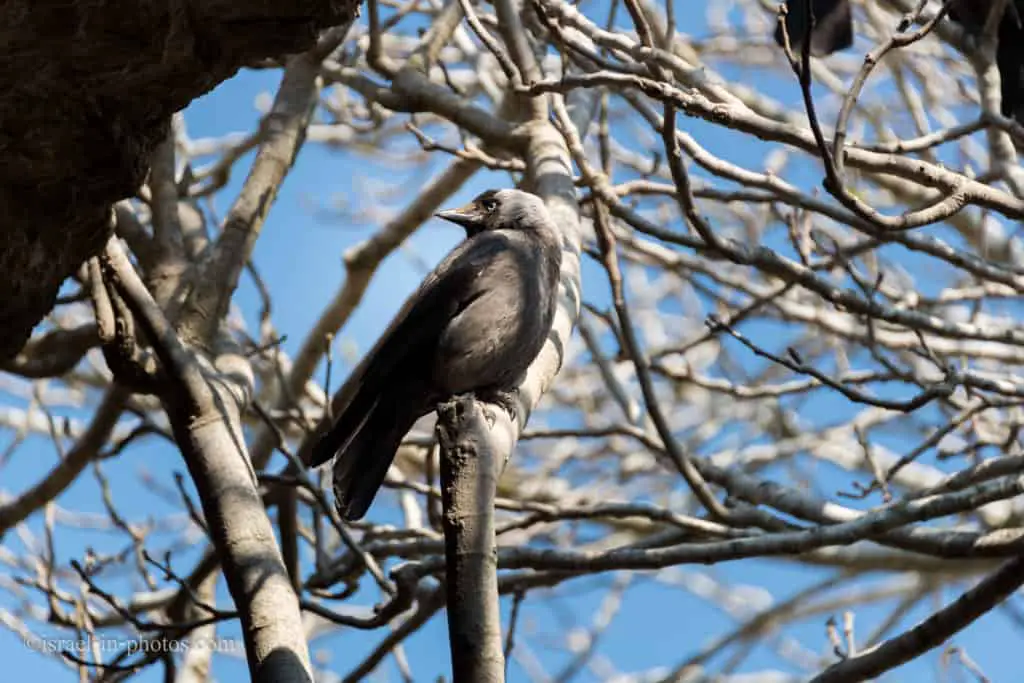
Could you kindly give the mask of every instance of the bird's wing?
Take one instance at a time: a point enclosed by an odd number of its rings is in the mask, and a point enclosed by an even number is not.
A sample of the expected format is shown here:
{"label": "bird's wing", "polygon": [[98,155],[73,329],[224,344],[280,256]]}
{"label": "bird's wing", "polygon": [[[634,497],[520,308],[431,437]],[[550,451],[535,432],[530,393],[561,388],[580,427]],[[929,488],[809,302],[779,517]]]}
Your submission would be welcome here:
{"label": "bird's wing", "polygon": [[505,238],[498,234],[488,232],[478,234],[460,244],[428,275],[415,293],[408,299],[374,346],[332,399],[332,412],[335,421],[328,434],[315,449],[311,465],[317,466],[330,459],[367,417],[379,395],[392,382],[408,382],[429,372],[438,340],[454,315],[481,293],[476,285],[477,276],[486,264],[506,247]]}

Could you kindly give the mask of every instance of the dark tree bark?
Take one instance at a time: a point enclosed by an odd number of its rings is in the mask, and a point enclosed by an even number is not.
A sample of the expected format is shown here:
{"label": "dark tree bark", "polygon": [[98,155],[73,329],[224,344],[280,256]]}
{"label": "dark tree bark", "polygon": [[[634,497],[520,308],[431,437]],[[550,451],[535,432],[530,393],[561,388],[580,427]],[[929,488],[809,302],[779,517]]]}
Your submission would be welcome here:
{"label": "dark tree bark", "polygon": [[257,59],[304,51],[312,45],[319,30],[342,23],[357,11],[358,0],[266,0],[258,3],[216,0],[202,2],[162,0],[4,0],[0,10],[0,134],[0,262],[0,360],[10,359],[21,349],[35,325],[52,309],[60,284],[84,262],[103,248],[109,233],[109,213],[112,203],[133,193],[144,180],[150,153],[166,134],[170,115]]}

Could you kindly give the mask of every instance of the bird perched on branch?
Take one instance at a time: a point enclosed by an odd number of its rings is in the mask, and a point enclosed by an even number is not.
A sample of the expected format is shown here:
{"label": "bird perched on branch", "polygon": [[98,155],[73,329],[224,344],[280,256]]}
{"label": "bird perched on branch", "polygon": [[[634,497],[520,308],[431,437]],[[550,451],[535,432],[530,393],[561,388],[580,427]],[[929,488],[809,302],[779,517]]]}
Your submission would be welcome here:
{"label": "bird perched on branch", "polygon": [[[812,55],[822,57],[847,48],[853,44],[853,28],[850,0],[787,0],[786,29],[793,50],[798,56],[813,12],[814,21],[811,31],[810,51]],[[1010,0],[1005,5],[999,21],[996,60],[1001,82],[1001,113],[1024,124],[1024,0]],[[995,0],[960,0],[949,7],[948,17],[974,36],[981,34],[989,13],[995,5]],[[779,45],[785,44],[781,26],[776,26],[775,39]]]}
{"label": "bird perched on branch", "polygon": [[434,410],[436,405],[456,395],[473,393],[479,398],[512,407],[511,396],[547,339],[556,309],[561,255],[561,234],[539,197],[518,190],[489,190],[462,208],[439,212],[437,216],[464,227],[467,237],[429,274],[332,400],[333,422],[314,445],[311,466],[319,466],[334,457],[333,484],[338,511],[347,521],[363,517],[383,482],[399,444],[416,420]]}

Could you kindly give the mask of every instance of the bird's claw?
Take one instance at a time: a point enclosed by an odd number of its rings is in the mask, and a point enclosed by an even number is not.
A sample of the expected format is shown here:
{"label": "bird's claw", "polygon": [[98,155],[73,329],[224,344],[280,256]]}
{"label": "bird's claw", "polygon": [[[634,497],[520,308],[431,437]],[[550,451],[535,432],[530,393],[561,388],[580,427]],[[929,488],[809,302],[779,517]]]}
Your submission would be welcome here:
{"label": "bird's claw", "polygon": [[[517,421],[519,409],[519,395],[517,390],[497,390],[484,393],[478,396],[480,400],[497,405],[503,409],[513,422]],[[488,422],[488,429],[493,427],[497,417],[488,411],[484,411]]]}

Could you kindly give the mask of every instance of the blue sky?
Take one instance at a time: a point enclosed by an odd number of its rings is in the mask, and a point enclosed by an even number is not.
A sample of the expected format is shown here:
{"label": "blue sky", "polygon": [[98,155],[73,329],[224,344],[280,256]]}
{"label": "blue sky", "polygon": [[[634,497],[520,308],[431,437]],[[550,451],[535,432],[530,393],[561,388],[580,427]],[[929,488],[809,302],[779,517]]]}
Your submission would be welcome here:
{"label": "blue sky", "polygon": [[[256,247],[255,260],[274,298],[274,324],[288,338],[283,345],[291,353],[343,279],[342,252],[374,232],[375,225],[349,225],[321,210],[339,199],[351,203],[373,200],[362,191],[381,177],[394,183],[397,173],[353,154],[333,151],[308,143],[286,181]],[[627,592],[623,607],[600,641],[599,650],[624,673],[661,665],[671,668],[711,637],[728,632],[737,621],[693,593],[694,586],[709,586],[700,576],[711,576],[728,594],[758,596],[755,586],[783,599],[828,573],[777,561],[743,561],[711,567],[680,567],[672,584],[637,575]],[[461,237],[458,229],[434,219],[385,262],[339,341],[365,351],[423,275],[423,263],[433,264]],[[172,446],[152,439],[103,466],[119,508],[132,519],[148,515],[172,525],[180,508],[140,489],[139,478],[145,474],[171,488],[172,472],[185,472],[180,457]],[[259,94],[275,90],[280,73],[244,71],[189,107],[185,117],[192,138],[251,130],[260,115],[253,104]],[[525,600],[519,628],[556,638],[573,625],[587,626],[615,575],[604,575],[573,580],[553,595],[541,591]],[[1009,653],[1022,636],[1000,610],[958,635],[955,642],[966,649],[994,681],[1013,681],[1020,676]],[[442,612],[405,644],[416,680],[428,681],[448,671],[446,628]],[[54,448],[47,439],[31,438],[5,468],[2,489],[9,494],[24,490],[55,462]],[[13,678],[32,673],[50,680],[73,680],[70,670],[26,648],[14,634],[0,628],[0,655]],[[330,668],[343,674],[385,635],[385,631],[355,633],[345,630],[312,643],[314,657],[328,657]],[[765,151],[765,143],[751,142],[713,126],[681,118],[708,149],[738,163],[754,164]],[[110,532],[63,529],[59,534],[59,566],[81,557],[87,545],[110,552],[123,548]],[[60,508],[102,514],[104,510],[90,471],[58,500]],[[785,631],[816,652],[823,652],[825,615],[817,615]],[[892,673],[890,681],[936,680],[937,653]],[[888,615],[892,602],[857,608],[858,633],[867,634]],[[768,648],[761,646],[739,671],[773,668],[794,671]],[[224,682],[248,680],[244,660],[220,657],[216,665],[217,679]],[[230,186],[219,194],[216,209],[222,217],[243,179],[252,155],[237,164]],[[451,200],[454,205],[491,185],[507,185],[509,181],[493,174],[476,178]],[[251,323],[259,305],[250,279],[244,277],[236,301]],[[533,635],[534,653],[553,672],[566,662],[564,652],[536,645],[545,639]],[[604,301],[606,284],[588,264],[584,286],[588,301]],[[782,101],[793,102],[799,97],[794,84],[781,77],[766,90]],[[185,573],[196,556],[194,547],[177,550],[172,566]],[[821,185],[812,165],[789,179],[805,188]],[[841,398],[818,396],[817,412],[846,409]],[[924,617],[932,606],[925,602],[904,616],[904,628]],[[379,667],[377,680],[400,680],[392,660]],[[5,547],[18,553],[24,541],[12,532],[2,541]],[[14,608],[19,602],[9,591],[0,593],[0,607]],[[420,170],[409,177],[410,199],[424,176]],[[509,680],[523,680],[522,668],[512,661]],[[38,514],[25,527],[38,535],[43,525]],[[151,668],[139,680],[160,681],[158,668]],[[831,473],[825,481],[843,488],[843,474]],[[374,596],[365,592],[356,599],[370,605]],[[703,26],[684,25],[682,29],[699,34]],[[230,604],[222,585],[219,591],[222,606]],[[598,680],[586,671],[574,680]],[[237,628],[226,627],[223,635],[237,635]],[[944,592],[944,602],[956,597],[953,591]]]}

